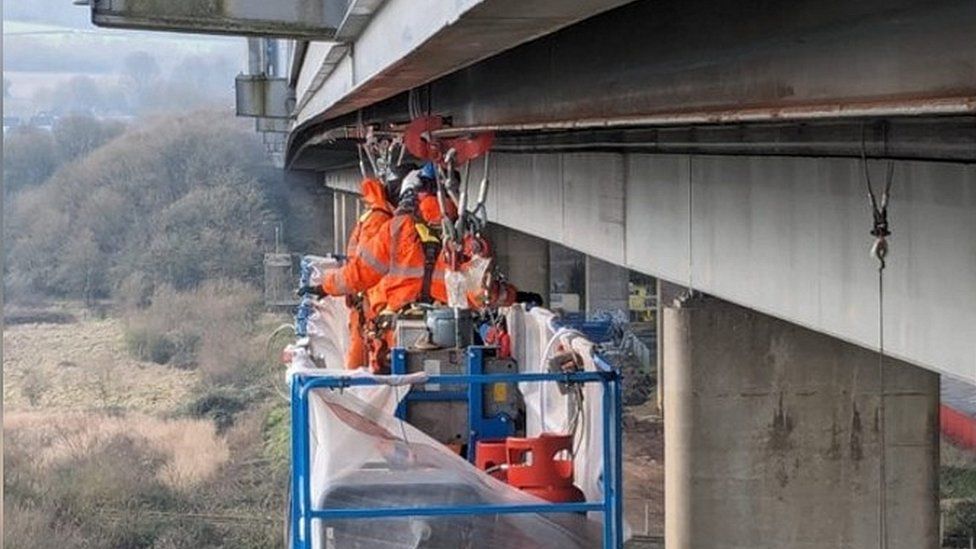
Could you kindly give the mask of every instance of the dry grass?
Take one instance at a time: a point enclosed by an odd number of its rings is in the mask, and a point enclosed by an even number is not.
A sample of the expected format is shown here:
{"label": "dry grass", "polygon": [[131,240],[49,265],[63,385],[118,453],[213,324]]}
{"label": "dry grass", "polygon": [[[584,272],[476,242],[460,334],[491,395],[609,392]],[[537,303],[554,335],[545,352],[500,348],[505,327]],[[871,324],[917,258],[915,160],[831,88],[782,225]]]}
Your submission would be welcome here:
{"label": "dry grass", "polygon": [[108,408],[129,410],[151,414],[166,414],[177,410],[187,398],[199,378],[196,372],[172,369],[132,359],[126,351],[123,335],[123,323],[115,319],[84,318],[73,324],[26,324],[6,327],[3,334],[4,353],[3,358],[4,377],[3,392],[4,409],[8,412],[35,409],[79,411]]}
{"label": "dry grass", "polygon": [[184,491],[213,476],[229,458],[228,444],[217,435],[214,425],[208,421],[187,419],[167,420],[136,414],[122,417],[91,413],[14,412],[5,414],[4,428],[9,444],[16,445],[22,450],[29,449],[38,470],[50,470],[85,455],[93,454],[120,437],[127,437],[138,441],[164,460],[156,473],[158,482],[169,488]]}
{"label": "dry grass", "polygon": [[164,362],[180,367],[197,367],[206,383],[233,384],[247,378],[262,357],[260,345],[256,344],[253,337],[256,321],[262,308],[261,297],[255,288],[244,283],[225,280],[206,281],[196,289],[181,292],[168,287],[157,288],[149,307],[129,313],[127,328],[130,350],[143,359]]}

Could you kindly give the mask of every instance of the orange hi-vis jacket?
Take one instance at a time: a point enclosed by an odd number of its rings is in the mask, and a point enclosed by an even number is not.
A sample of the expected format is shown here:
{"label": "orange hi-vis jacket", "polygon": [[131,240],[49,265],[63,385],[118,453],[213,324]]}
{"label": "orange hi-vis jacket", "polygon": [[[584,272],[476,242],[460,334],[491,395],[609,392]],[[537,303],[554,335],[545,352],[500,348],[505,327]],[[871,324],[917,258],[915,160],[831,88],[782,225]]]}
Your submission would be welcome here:
{"label": "orange hi-vis jacket", "polygon": [[[347,301],[349,308],[348,326],[350,335],[345,359],[346,367],[352,369],[366,365],[369,361],[369,354],[366,347],[366,321],[373,317],[372,311],[376,308],[382,309],[383,293],[377,284],[372,287],[359,289],[349,292],[341,292],[335,287],[333,295],[351,295],[364,292],[361,306],[352,301]],[[387,203],[382,183],[374,179],[367,179],[362,182],[362,197],[367,210],[362,214],[350,235],[347,247],[347,255],[350,261],[354,261],[363,246],[376,236],[393,214],[391,206]]]}
{"label": "orange hi-vis jacket", "polygon": [[371,305],[374,313],[380,312],[378,307],[394,311],[412,303],[421,301],[425,271],[425,254],[435,255],[433,266],[430,270],[429,301],[446,302],[447,296],[444,278],[447,266],[441,253],[441,241],[432,229],[440,222],[440,213],[434,196],[428,194],[420,197],[418,212],[401,212],[388,219],[379,230],[376,237],[362,243],[356,256],[351,258],[342,268],[328,273],[323,283],[323,290],[330,295],[344,295],[379,285],[380,296]]}
{"label": "orange hi-vis jacket", "polygon": [[[347,246],[347,255],[349,262],[358,256],[368,243],[379,235],[385,224],[393,215],[393,208],[387,201],[383,184],[377,180],[372,178],[363,180],[361,185],[362,199],[366,207],[365,211],[360,217],[349,238]],[[364,310],[368,318],[372,317],[371,311],[383,309],[383,292],[377,284],[373,286],[356,290],[351,293],[365,292],[366,301],[368,305]],[[338,292],[329,295],[349,295]]]}

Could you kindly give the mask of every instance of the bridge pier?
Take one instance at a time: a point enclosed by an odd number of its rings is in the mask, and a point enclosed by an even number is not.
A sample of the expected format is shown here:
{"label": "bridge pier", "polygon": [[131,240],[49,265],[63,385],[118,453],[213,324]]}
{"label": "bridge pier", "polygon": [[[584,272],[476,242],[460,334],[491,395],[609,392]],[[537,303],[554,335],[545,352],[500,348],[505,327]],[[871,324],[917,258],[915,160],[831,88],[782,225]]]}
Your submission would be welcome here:
{"label": "bridge pier", "polygon": [[592,256],[587,255],[585,261],[585,308],[587,313],[622,311],[626,313],[629,307],[629,272],[626,268],[604,261]]}
{"label": "bridge pier", "polygon": [[[664,310],[666,546],[670,549],[857,548],[879,547],[880,501],[879,373],[877,353],[730,303],[706,297],[688,300]],[[885,442],[887,547],[891,549],[938,548],[939,375],[897,360],[885,359]]]}

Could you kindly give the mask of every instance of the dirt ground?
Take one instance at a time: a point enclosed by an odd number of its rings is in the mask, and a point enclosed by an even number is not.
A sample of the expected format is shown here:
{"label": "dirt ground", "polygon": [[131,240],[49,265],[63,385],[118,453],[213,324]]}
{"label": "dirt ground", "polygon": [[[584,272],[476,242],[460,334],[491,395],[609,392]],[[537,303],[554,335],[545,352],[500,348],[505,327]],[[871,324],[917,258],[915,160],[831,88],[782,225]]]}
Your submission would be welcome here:
{"label": "dirt ground", "polygon": [[663,421],[656,411],[652,401],[636,407],[630,407],[625,410],[624,425],[624,471],[625,517],[634,534],[656,536],[663,535],[664,523],[664,444]]}
{"label": "dirt ground", "polygon": [[3,366],[4,370],[3,401],[5,410],[84,410],[118,408],[156,415],[169,413],[187,400],[187,395],[197,380],[198,373],[135,360],[126,353],[122,321],[110,318],[100,319],[80,309],[70,312],[77,321],[64,323],[22,323],[5,326],[3,334]]}

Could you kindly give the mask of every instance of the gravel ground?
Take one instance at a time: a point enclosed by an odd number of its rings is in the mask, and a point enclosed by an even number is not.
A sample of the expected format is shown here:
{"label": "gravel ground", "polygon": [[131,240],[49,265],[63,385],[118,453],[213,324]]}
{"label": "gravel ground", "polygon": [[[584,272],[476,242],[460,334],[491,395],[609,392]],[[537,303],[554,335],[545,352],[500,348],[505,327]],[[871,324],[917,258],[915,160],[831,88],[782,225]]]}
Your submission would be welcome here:
{"label": "gravel ground", "polygon": [[[663,536],[664,520],[664,447],[663,422],[654,410],[654,405],[646,402],[643,406],[625,408],[624,427],[624,474],[625,518],[635,535]],[[645,545],[634,545],[633,547],[655,547],[647,544],[653,540],[644,540]]]}

